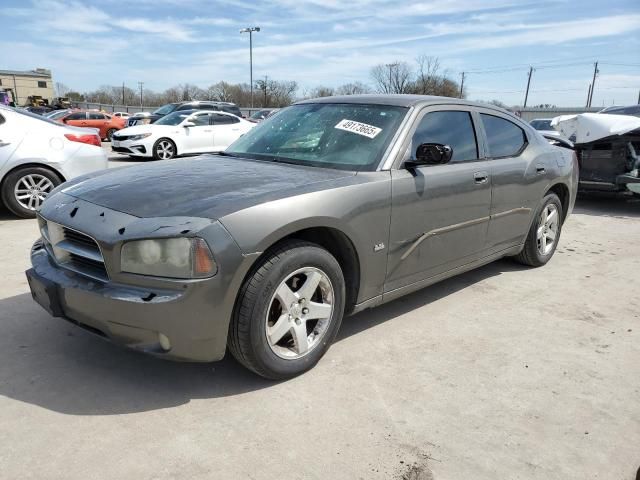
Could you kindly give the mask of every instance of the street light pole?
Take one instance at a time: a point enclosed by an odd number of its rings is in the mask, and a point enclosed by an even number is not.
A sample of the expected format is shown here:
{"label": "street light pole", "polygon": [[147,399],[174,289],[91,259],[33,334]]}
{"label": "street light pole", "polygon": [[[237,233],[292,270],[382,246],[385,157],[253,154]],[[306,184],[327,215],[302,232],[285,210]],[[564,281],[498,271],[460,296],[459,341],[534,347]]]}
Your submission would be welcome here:
{"label": "street light pole", "polygon": [[250,39],[250,81],[251,109],[254,105],[253,98],[253,82],[252,59],[252,32],[260,32],[260,27],[248,27],[240,30],[240,33],[249,33]]}

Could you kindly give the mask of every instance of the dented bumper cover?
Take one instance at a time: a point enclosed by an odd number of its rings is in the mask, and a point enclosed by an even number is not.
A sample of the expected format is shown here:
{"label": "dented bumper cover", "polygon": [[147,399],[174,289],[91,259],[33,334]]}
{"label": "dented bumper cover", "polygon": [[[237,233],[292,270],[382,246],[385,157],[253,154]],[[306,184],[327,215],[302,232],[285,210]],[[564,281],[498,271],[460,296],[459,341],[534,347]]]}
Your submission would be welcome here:
{"label": "dented bumper cover", "polygon": [[[141,218],[105,208],[58,192],[43,208],[39,216],[40,229],[50,221],[83,233],[95,240],[101,251],[108,278],[102,280],[86,275],[80,270],[58,262],[47,242],[40,239],[35,243],[31,253],[32,269],[26,272],[34,299],[54,316],[63,317],[92,332],[125,346],[175,360],[198,361],[213,361],[221,359],[225,353],[228,328],[234,306],[236,293],[252,261],[251,256],[244,255],[228,232],[219,222],[209,219],[182,217],[154,218]],[[218,269],[215,275],[207,279],[187,280],[170,279],[120,272],[120,250],[123,243],[131,240],[153,238],[166,238],[175,236],[197,236],[205,240],[213,253]],[[161,341],[161,335],[167,338],[170,346]]]}

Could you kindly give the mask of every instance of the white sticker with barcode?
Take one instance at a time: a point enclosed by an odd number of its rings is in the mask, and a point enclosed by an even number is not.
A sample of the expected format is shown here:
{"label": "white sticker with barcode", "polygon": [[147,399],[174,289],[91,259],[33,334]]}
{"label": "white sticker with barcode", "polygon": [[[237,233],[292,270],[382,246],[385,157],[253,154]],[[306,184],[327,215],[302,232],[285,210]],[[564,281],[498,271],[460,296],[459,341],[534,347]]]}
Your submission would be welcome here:
{"label": "white sticker with barcode", "polygon": [[382,130],[382,129],[374,126],[347,119],[343,119],[333,128],[339,129],[360,135],[365,136],[372,139],[376,137]]}

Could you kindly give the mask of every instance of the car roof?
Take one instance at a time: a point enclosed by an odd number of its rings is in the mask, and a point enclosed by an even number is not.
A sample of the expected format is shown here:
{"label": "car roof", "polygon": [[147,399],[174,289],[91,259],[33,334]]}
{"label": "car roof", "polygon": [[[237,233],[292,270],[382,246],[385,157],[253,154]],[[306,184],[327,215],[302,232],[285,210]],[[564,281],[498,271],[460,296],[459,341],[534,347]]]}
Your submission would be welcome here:
{"label": "car roof", "polygon": [[299,104],[312,103],[340,103],[371,104],[406,107],[421,106],[431,104],[452,104],[467,105],[504,110],[487,104],[449,97],[424,95],[402,94],[361,94],[359,95],[350,95],[323,97],[305,100],[295,103]]}

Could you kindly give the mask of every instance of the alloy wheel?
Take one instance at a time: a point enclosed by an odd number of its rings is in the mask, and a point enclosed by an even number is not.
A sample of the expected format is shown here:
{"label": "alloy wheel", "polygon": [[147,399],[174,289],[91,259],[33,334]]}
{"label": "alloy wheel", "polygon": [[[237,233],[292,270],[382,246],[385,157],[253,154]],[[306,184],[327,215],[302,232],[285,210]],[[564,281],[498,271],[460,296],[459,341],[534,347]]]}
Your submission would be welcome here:
{"label": "alloy wheel", "polygon": [[265,329],[267,341],[272,351],[278,356],[285,359],[295,359],[300,358],[308,354],[320,344],[329,327],[333,311],[334,291],[331,281],[325,273],[314,267],[304,267],[290,274],[281,282],[271,299],[267,313]]}
{"label": "alloy wheel", "polygon": [[156,152],[157,156],[161,159],[169,159],[173,157],[175,153],[174,146],[170,141],[166,140],[162,140],[157,144],[156,148]]}
{"label": "alloy wheel", "polygon": [[38,209],[54,187],[53,182],[46,176],[34,173],[26,175],[19,179],[16,183],[14,190],[14,195],[17,202],[26,209],[34,211]]}
{"label": "alloy wheel", "polygon": [[559,223],[559,213],[555,204],[550,203],[543,209],[540,215],[536,234],[538,251],[542,255],[548,255],[553,249],[557,239]]}

